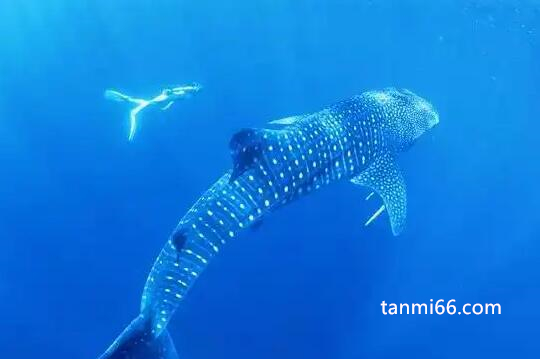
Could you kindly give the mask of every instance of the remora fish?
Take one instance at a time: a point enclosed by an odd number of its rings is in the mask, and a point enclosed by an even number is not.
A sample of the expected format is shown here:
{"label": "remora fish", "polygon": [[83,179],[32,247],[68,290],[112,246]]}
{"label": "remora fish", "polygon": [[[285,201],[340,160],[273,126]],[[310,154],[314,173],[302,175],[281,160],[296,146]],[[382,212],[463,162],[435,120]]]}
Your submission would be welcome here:
{"label": "remora fish", "polygon": [[279,129],[244,129],[234,135],[230,141],[233,169],[220,178],[193,206],[181,220],[159,255],[150,273],[143,292],[140,313],[99,359],[174,359],[178,357],[166,327],[177,307],[207,264],[226,242],[238,236],[240,232],[259,223],[263,217],[280,207],[302,196],[339,180],[350,180],[355,184],[369,187],[382,198],[389,215],[392,230],[395,236],[403,230],[406,216],[406,189],[401,172],[396,165],[395,156],[409,148],[422,134],[440,121],[438,115],[430,103],[407,90],[385,89],[381,91],[371,91],[341,102],[314,114],[290,117],[272,122]]}

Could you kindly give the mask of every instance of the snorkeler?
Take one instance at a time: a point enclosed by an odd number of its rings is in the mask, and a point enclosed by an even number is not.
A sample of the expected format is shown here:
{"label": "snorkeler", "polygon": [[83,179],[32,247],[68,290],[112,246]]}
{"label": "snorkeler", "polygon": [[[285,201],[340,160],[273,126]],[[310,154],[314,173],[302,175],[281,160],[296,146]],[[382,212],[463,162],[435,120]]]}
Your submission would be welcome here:
{"label": "snorkeler", "polygon": [[176,87],[164,89],[159,95],[149,100],[134,98],[114,90],[108,89],[105,91],[104,95],[106,99],[122,102],[129,102],[135,104],[135,106],[130,112],[130,124],[129,141],[131,141],[135,134],[137,126],[137,115],[144,109],[151,106],[165,104],[161,109],[166,110],[172,106],[176,100],[186,97],[199,91],[201,88],[200,84],[195,83],[191,84]]}

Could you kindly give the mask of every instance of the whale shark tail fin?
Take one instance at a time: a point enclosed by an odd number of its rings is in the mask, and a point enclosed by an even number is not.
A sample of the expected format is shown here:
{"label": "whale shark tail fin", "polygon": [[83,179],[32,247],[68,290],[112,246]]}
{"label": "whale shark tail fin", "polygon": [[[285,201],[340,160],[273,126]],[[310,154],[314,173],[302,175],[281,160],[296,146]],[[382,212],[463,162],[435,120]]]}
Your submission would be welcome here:
{"label": "whale shark tail fin", "polygon": [[106,351],[97,359],[178,359],[178,355],[169,333],[166,329],[160,332],[157,337],[153,334],[150,320],[142,315],[140,315],[133,320]]}

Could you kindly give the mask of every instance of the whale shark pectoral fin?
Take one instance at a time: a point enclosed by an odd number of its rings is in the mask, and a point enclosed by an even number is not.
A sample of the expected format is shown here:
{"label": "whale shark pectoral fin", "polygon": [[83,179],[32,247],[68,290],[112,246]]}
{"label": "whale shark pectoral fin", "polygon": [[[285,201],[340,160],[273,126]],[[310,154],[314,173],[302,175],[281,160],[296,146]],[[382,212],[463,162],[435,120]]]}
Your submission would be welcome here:
{"label": "whale shark pectoral fin", "polygon": [[[396,236],[402,232],[405,227],[407,206],[406,187],[403,177],[392,155],[386,154],[375,160],[366,170],[350,181],[355,184],[368,187],[380,196],[383,200],[384,206],[388,213],[393,234]],[[372,222],[375,218],[371,217],[367,224]],[[382,212],[378,210],[377,216]]]}
{"label": "whale shark pectoral fin", "polygon": [[285,126],[290,125],[307,116],[305,115],[300,115],[296,116],[292,116],[275,120],[269,122],[269,124],[274,125],[281,125]]}

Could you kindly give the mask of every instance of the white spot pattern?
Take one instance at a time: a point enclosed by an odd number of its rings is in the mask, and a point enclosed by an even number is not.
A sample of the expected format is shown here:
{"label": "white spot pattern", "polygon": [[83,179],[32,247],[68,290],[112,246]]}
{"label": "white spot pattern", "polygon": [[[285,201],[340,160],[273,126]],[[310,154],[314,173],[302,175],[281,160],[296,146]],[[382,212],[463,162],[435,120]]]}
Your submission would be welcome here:
{"label": "white spot pattern", "polygon": [[[178,304],[208,262],[229,239],[236,238],[240,231],[257,223],[268,213],[302,195],[341,179],[353,178],[366,169],[373,160],[397,144],[389,143],[385,130],[395,127],[395,116],[407,114],[404,110],[389,108],[393,103],[393,95],[382,94],[374,95],[368,93],[342,102],[315,114],[303,117],[289,126],[279,130],[261,130],[258,137],[248,139],[255,142],[259,152],[245,172],[230,183],[230,174],[225,175],[200,198],[180,222],[176,230],[184,240],[181,250],[177,250],[173,241],[167,243],[154,265],[143,295],[142,308],[151,307],[156,318],[154,330],[158,332],[165,327]],[[249,153],[251,141],[242,146],[243,153]],[[426,110],[427,106],[416,106],[415,111]]]}

